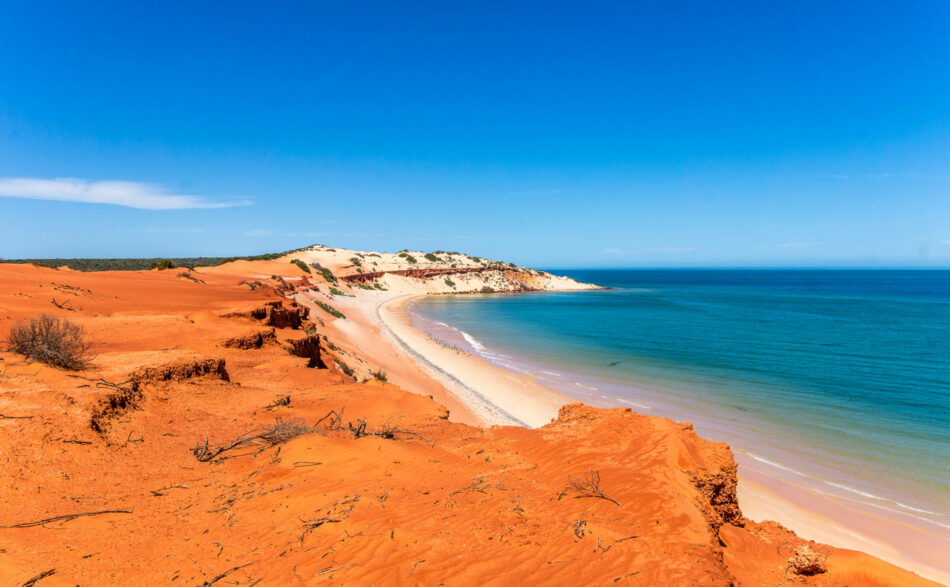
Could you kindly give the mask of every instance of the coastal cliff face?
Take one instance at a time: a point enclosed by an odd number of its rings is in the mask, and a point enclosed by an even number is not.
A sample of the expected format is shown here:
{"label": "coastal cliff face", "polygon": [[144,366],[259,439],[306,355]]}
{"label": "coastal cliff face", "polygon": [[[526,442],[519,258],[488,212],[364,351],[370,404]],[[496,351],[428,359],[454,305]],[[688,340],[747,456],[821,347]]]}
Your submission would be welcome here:
{"label": "coastal cliff face", "polygon": [[[17,321],[45,312],[83,326],[93,359],[85,371],[69,372],[29,361],[11,352],[0,352],[0,571],[6,585],[38,578],[38,585],[113,584],[409,584],[862,585],[924,585],[930,582],[869,556],[806,542],[776,524],[746,521],[736,499],[736,467],[728,446],[700,439],[688,423],[574,404],[562,407],[556,420],[541,428],[477,427],[451,422],[442,404],[377,380],[355,381],[348,373],[359,358],[328,339],[320,321],[344,320],[322,310],[316,317],[284,297],[297,291],[342,288],[340,297],[360,288],[333,259],[318,252],[301,260],[328,268],[337,282],[327,282],[315,267],[310,274],[287,261],[240,262],[184,277],[176,271],[82,273],[0,263],[0,334]],[[473,289],[496,271],[506,282],[550,286],[557,280],[511,268],[469,272]],[[386,274],[364,285],[432,287],[447,276]],[[407,271],[395,261],[374,271]]]}

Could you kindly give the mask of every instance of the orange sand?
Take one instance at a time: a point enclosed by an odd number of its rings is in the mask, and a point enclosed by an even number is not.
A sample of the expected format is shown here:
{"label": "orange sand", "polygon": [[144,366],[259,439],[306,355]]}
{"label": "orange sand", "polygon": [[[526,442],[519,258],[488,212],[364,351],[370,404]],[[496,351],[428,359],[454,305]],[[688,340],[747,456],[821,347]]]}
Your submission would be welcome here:
{"label": "orange sand", "polygon": [[[10,352],[0,353],[0,492],[0,575],[6,584],[21,584],[48,571],[38,585],[212,583],[239,585],[334,584],[489,584],[777,585],[797,582],[813,585],[926,585],[932,583],[868,555],[812,544],[811,549],[827,555],[827,572],[809,577],[788,572],[787,561],[804,541],[775,524],[744,520],[735,498],[735,466],[727,446],[699,439],[690,426],[623,410],[601,410],[573,403],[561,409],[556,422],[537,429],[503,426],[481,428],[451,420],[444,406],[451,398],[404,357],[385,356],[371,323],[313,315],[327,340],[310,338],[298,328],[280,328],[258,348],[225,347],[222,342],[270,329],[247,313],[280,296],[272,287],[237,285],[250,272],[269,277],[279,266],[219,268],[194,274],[200,283],[171,271],[82,273],[0,263],[0,333],[16,320],[45,311],[84,325],[93,344],[94,362],[78,375],[26,361]],[[191,449],[206,442],[212,449],[281,420],[314,424],[332,410],[344,412],[339,426],[321,422],[313,432],[273,446],[253,444],[201,463]],[[378,382],[356,383],[341,373],[337,360],[364,370],[385,363],[394,379],[424,386],[440,401]],[[89,423],[118,392],[101,381],[123,382],[134,377],[133,405],[110,411],[99,433]],[[607,499],[581,496],[567,481],[597,470]],[[307,341],[329,368],[307,368],[308,358],[290,355],[288,346]],[[195,366],[207,357],[224,359],[228,376],[195,373]],[[103,511],[108,513],[29,525],[47,518]],[[361,344],[371,348],[362,364],[357,357]],[[285,264],[279,275],[301,277]],[[353,434],[363,420],[369,436]],[[289,395],[289,405],[266,407]],[[139,368],[170,365],[143,375]],[[283,300],[288,315],[302,312]],[[463,409],[452,417],[474,421]]]}

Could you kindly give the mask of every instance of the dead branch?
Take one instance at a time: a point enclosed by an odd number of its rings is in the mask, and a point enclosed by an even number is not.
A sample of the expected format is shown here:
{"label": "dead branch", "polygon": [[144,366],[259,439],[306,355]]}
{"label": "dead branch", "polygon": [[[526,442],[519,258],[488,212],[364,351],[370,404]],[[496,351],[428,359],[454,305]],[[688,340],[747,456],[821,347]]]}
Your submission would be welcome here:
{"label": "dead branch", "polygon": [[226,577],[233,572],[245,567],[249,566],[254,563],[249,563],[242,565],[233,567],[216,576],[209,580],[202,583],[200,587],[207,587],[212,585],[217,582]]}
{"label": "dead branch", "polygon": [[575,536],[579,539],[583,539],[585,535],[587,522],[585,520],[579,519],[574,522],[573,529]]}
{"label": "dead branch", "polygon": [[354,437],[356,439],[360,438],[366,435],[366,423],[365,419],[361,419],[357,421],[357,425],[354,426],[353,422],[349,422],[348,426]]}
{"label": "dead branch", "polygon": [[600,486],[600,478],[599,471],[593,470],[589,470],[582,479],[573,477],[569,478],[568,490],[575,490],[578,494],[573,497],[577,498],[597,498],[604,499],[620,506],[619,502],[607,494]]}
{"label": "dead branch", "polygon": [[54,574],[55,574],[55,569],[49,569],[49,570],[42,572],[21,584],[21,587],[32,587],[39,581]]}
{"label": "dead branch", "polygon": [[163,492],[170,489],[178,488],[185,489],[189,489],[188,485],[178,484],[172,485],[167,485],[160,488],[156,490],[150,490],[154,496],[163,496],[164,494]]}
{"label": "dead branch", "polygon": [[35,416],[13,416],[2,414],[0,414],[0,419],[31,419]]}
{"label": "dead branch", "polygon": [[279,398],[270,404],[261,409],[270,410],[274,409],[278,407],[288,406],[290,403],[290,395]]}
{"label": "dead branch", "polygon": [[325,429],[332,430],[336,430],[340,428],[342,424],[342,416],[345,409],[345,405],[337,412],[332,410],[326,415],[318,420],[315,424],[315,426],[319,426],[321,422],[329,418],[329,421]]}
{"label": "dead branch", "polygon": [[252,430],[240,436],[230,444],[213,449],[209,449],[207,436],[203,446],[199,444],[193,450],[193,454],[199,462],[209,462],[225,452],[241,448],[253,446],[264,446],[261,450],[287,442],[296,437],[313,432],[313,428],[304,424],[300,421],[279,421],[274,425],[259,432],[258,429]]}
{"label": "dead branch", "polygon": [[18,523],[13,525],[5,526],[0,526],[0,528],[24,528],[40,526],[53,522],[67,522],[81,517],[94,516],[108,514],[131,514],[133,510],[100,510],[102,511],[87,512],[75,514],[63,515],[34,521]]}

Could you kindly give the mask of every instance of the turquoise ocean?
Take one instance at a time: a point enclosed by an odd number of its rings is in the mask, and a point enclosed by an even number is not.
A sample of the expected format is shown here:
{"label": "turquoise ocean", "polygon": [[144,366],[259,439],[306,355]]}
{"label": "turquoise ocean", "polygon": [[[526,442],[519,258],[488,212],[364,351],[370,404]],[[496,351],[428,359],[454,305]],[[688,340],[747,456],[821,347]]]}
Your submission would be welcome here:
{"label": "turquoise ocean", "polygon": [[413,322],[443,342],[480,355],[496,365],[537,377],[541,383],[592,405],[629,407],[641,413],[691,421],[703,437],[729,442],[741,466],[747,462],[817,491],[911,519],[942,533],[950,529],[950,271],[816,270],[556,270],[552,272],[610,288],[598,291],[484,295],[431,296],[412,304]]}

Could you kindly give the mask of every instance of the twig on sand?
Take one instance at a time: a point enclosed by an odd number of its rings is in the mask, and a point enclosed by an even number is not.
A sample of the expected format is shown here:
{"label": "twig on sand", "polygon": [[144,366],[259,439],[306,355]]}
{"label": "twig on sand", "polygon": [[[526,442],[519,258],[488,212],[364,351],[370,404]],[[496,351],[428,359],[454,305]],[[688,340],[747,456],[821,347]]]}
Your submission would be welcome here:
{"label": "twig on sand", "polygon": [[43,526],[47,523],[56,522],[67,522],[81,517],[92,516],[107,514],[131,514],[133,510],[100,510],[102,511],[86,512],[75,514],[63,515],[34,521],[18,523],[13,525],[5,526],[0,526],[0,528],[25,528],[39,526]]}
{"label": "twig on sand", "polygon": [[160,488],[156,490],[150,490],[154,496],[163,496],[164,494],[163,492],[170,489],[180,488],[181,489],[189,489],[188,485],[178,484],[174,484],[172,485],[167,485]]}
{"label": "twig on sand", "polygon": [[593,470],[589,470],[582,479],[573,477],[569,478],[569,488],[579,493],[574,498],[598,498],[607,500],[619,506],[621,505],[617,500],[607,494],[600,486],[600,478],[599,471]]}
{"label": "twig on sand", "polygon": [[261,408],[265,410],[270,410],[274,409],[278,407],[287,406],[290,404],[290,395],[279,398],[275,400],[275,401],[268,405]]}
{"label": "twig on sand", "polygon": [[35,416],[29,415],[31,416],[14,416],[2,414],[0,414],[0,419],[31,419]]}
{"label": "twig on sand", "polygon": [[20,587],[32,587],[39,581],[54,574],[55,574],[55,569],[51,569],[42,572],[23,583],[22,583]]}
{"label": "twig on sand", "polygon": [[245,567],[250,566],[253,562],[242,565],[233,567],[216,576],[209,580],[202,583],[200,587],[207,587],[217,582],[226,577],[233,572]]}
{"label": "twig on sand", "polygon": [[329,430],[336,430],[340,428],[342,424],[342,416],[345,409],[344,405],[338,412],[333,410],[332,410],[326,415],[317,421],[314,426],[319,426],[324,420],[329,419],[328,423],[325,427]]}

